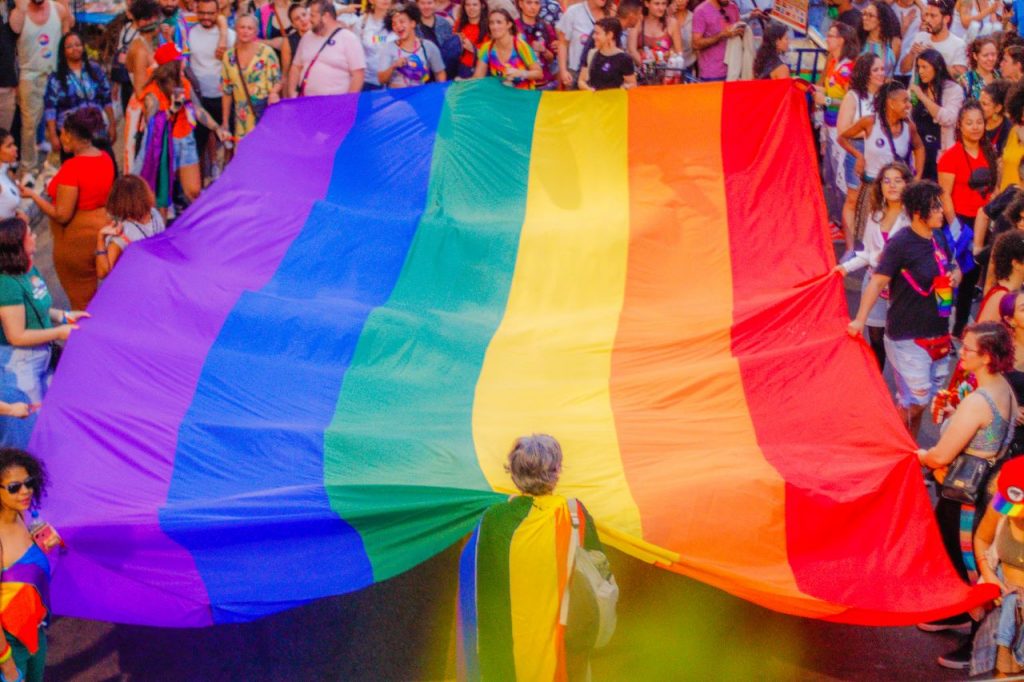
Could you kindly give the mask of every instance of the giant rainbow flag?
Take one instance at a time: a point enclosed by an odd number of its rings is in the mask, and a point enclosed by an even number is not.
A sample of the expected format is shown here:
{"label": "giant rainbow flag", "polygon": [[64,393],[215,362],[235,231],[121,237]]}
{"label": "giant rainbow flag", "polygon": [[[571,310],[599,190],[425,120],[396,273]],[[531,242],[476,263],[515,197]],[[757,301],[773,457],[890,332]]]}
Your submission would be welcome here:
{"label": "giant rainbow flag", "polygon": [[408,569],[466,537],[484,509],[512,490],[502,461],[515,435],[547,431],[561,440],[567,457],[560,491],[585,500],[607,544],[782,612],[847,622],[897,624],[958,612],[993,595],[959,583],[943,550],[913,450],[865,345],[848,339],[842,282],[826,275],[833,263],[803,94],[788,82],[711,84],[593,93],[535,93],[512,90],[490,80],[335,98],[313,98],[274,106],[227,172],[165,235],[131,246],[91,308],[94,317],[73,335],[32,438],[56,481],[44,509],[71,547],[52,584],[58,614],[177,627],[244,621],[329,595],[355,590]]}

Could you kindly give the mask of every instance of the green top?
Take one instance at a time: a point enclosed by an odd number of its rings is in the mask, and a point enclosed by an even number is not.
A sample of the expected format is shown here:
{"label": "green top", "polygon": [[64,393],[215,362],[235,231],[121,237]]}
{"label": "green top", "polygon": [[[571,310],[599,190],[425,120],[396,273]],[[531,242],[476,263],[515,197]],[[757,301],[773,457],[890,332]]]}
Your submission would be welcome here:
{"label": "green top", "polygon": [[[49,315],[49,311],[52,305],[52,298],[44,280],[37,268],[34,266],[26,273],[19,275],[0,274],[0,306],[26,305],[25,316],[25,329],[46,329],[52,327]],[[0,344],[9,345],[7,339],[0,325]]]}

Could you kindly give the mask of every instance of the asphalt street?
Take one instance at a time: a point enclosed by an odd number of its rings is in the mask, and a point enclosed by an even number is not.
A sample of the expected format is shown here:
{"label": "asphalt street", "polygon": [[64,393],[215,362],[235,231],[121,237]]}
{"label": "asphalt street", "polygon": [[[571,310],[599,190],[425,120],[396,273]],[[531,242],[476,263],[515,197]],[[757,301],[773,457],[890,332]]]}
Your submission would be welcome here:
{"label": "asphalt street", "polygon": [[[178,630],[119,625],[68,618],[54,618],[49,634],[48,680],[104,681],[353,680],[437,680],[451,678],[451,650],[457,547],[400,576],[353,594],[324,600],[253,623]],[[611,561],[622,591],[617,636],[593,660],[593,680],[941,680],[967,677],[938,667],[933,659],[957,643],[952,635],[923,633],[914,628],[879,628],[841,625],[780,615],[755,606],[687,578],[656,569],[612,550]],[[58,305],[67,305],[51,266],[49,233],[45,224],[37,225],[40,249],[37,260]],[[856,305],[858,282],[847,278],[849,304]]]}

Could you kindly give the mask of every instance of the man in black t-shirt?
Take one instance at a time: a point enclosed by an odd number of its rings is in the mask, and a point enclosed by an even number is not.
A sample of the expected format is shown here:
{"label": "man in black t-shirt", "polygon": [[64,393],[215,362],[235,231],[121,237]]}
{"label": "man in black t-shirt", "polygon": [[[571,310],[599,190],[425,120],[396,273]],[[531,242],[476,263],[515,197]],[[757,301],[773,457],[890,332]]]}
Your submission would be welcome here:
{"label": "man in black t-shirt", "polygon": [[852,337],[862,334],[868,313],[882,291],[888,285],[890,293],[884,340],[887,356],[892,364],[897,391],[897,406],[912,435],[916,438],[923,414],[938,389],[943,388],[949,369],[949,352],[952,346],[949,325],[952,302],[952,287],[959,283],[961,275],[949,250],[934,237],[943,224],[942,190],[936,183],[925,180],[910,184],[903,194],[904,209],[911,220],[911,227],[900,231],[889,240],[882,253],[879,265],[863,293],[857,315],[847,328]]}
{"label": "man in black t-shirt", "polygon": [[16,106],[16,97],[18,82],[18,76],[16,64],[16,52],[17,36],[10,27],[9,20],[10,12],[14,7],[14,1],[4,2],[0,1],[0,128],[10,131],[13,123]]}

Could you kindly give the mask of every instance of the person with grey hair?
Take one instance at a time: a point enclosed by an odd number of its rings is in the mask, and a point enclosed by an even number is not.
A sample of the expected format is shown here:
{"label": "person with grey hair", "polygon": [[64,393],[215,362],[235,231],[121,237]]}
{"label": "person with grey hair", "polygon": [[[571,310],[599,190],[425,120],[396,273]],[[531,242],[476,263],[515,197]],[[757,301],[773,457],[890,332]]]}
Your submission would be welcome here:
{"label": "person with grey hair", "polygon": [[514,486],[522,493],[487,509],[463,553],[460,565],[460,670],[477,670],[479,679],[558,679],[559,662],[563,660],[569,681],[588,679],[589,657],[599,626],[594,613],[588,620],[577,603],[577,589],[585,582],[565,566],[573,566],[584,550],[603,552],[593,520],[579,501],[555,494],[562,471],[563,455],[559,442],[550,435],[538,434],[517,438],[507,458],[506,470]]}

